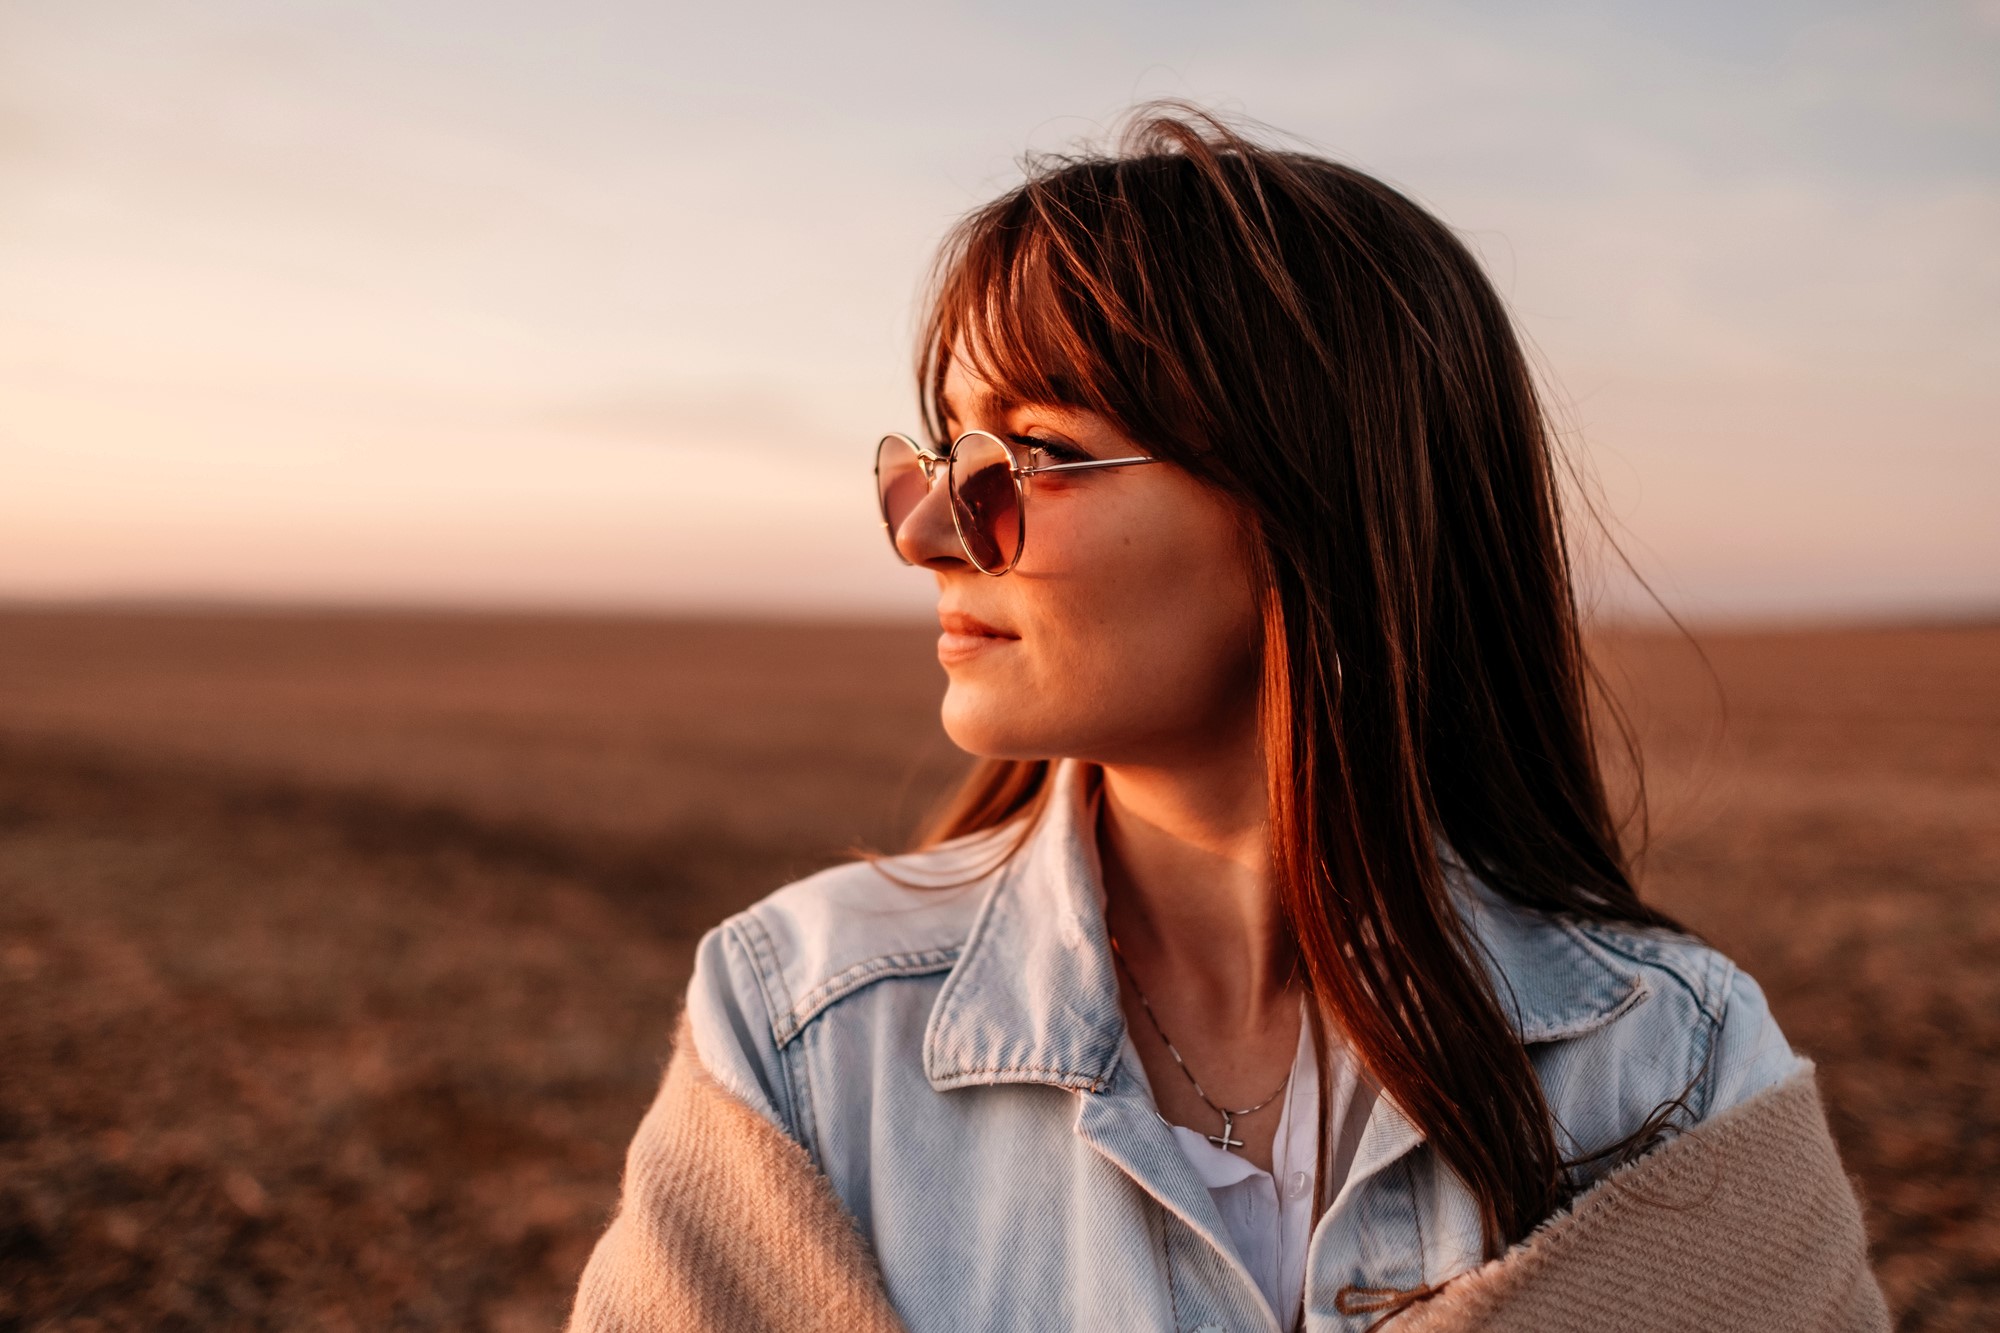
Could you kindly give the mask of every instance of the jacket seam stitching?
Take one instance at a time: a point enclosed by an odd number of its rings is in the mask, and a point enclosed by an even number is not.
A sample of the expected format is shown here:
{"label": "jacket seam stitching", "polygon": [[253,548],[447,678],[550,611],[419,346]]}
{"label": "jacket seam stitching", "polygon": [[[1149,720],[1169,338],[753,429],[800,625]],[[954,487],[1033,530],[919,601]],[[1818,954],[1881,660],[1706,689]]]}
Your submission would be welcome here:
{"label": "jacket seam stitching", "polygon": [[782,991],[782,971],[776,956],[775,946],[762,926],[754,917],[745,915],[730,928],[754,963],[753,969],[766,1010],[773,1040],[777,1040],[777,1018],[789,1010],[789,997]]}
{"label": "jacket seam stitching", "polygon": [[1430,1269],[1429,1253],[1424,1234],[1423,1210],[1419,1202],[1420,1196],[1415,1173],[1415,1163],[1412,1155],[1404,1158],[1402,1166],[1406,1196],[1410,1202],[1412,1225],[1417,1237],[1416,1256],[1418,1270],[1415,1285],[1423,1285],[1428,1279]]}
{"label": "jacket seam stitching", "polygon": [[[1600,943],[1594,935],[1586,934],[1574,921],[1550,914],[1545,920],[1581,958],[1595,969],[1615,987],[1622,987],[1624,992],[1609,994],[1584,1016],[1568,1023],[1544,1025],[1543,1014],[1529,1012],[1514,991],[1511,978],[1475,928],[1474,935],[1480,948],[1492,962],[1492,970],[1497,976],[1496,995],[1503,986],[1507,992],[1503,1008],[1511,1010],[1510,1026],[1518,1027],[1523,1045],[1542,1044],[1573,1039],[1601,1028],[1620,1017],[1652,993],[1642,973],[1628,972],[1600,955]],[[1643,961],[1614,950],[1624,961],[1643,965]]]}
{"label": "jacket seam stitching", "polygon": [[819,1133],[816,1109],[816,1098],[812,1085],[811,1062],[805,1058],[806,1052],[800,1051],[796,1060],[797,1076],[802,1100],[805,1107],[806,1126],[810,1141],[809,1149],[816,1164],[825,1170],[825,1156]]}
{"label": "jacket seam stitching", "polygon": [[1644,958],[1610,940],[1593,937],[1593,941],[1599,946],[1643,967],[1652,967],[1665,972],[1687,991],[1701,1012],[1711,1023],[1719,1021],[1719,1016],[1697,982],[1684,975],[1683,968],[1674,965],[1663,958]]}
{"label": "jacket seam stitching", "polygon": [[1726,978],[1721,994],[1725,997],[1720,1013],[1710,1024],[1705,1025],[1697,1055],[1700,1062],[1695,1066],[1700,1078],[1700,1108],[1696,1117],[1697,1122],[1708,1118],[1713,1104],[1715,1088],[1721,1072],[1713,1063],[1713,1053],[1723,1025],[1727,1020],[1729,988],[1727,983],[1737,969],[1733,963],[1727,964],[1730,977]]}
{"label": "jacket seam stitching", "polygon": [[[773,1025],[774,1041],[776,1036],[775,1015],[789,1010],[789,993],[784,990],[781,969],[777,959],[775,943],[763,925],[753,916],[744,916],[741,933],[748,938],[750,951],[757,964],[755,969]],[[820,1149],[817,1121],[809,1074],[783,1042],[777,1042],[777,1051],[794,1104],[795,1136],[808,1151],[817,1165],[823,1163],[824,1155]],[[781,1007],[772,1006],[772,992],[775,988],[787,1003]]]}
{"label": "jacket seam stitching", "polygon": [[1007,1065],[955,1068],[940,1077],[949,1078],[987,1074],[1012,1073],[1059,1076],[1071,1080],[1081,1080],[1093,1091],[1099,1091],[1107,1084],[1107,1080],[1064,1067],[1050,1067]]}
{"label": "jacket seam stitching", "polygon": [[[773,1009],[773,999],[755,941],[739,928],[744,922],[724,922],[720,930],[725,951],[740,955],[757,986],[758,1000],[764,1007],[767,1029]],[[794,1138],[798,1137],[795,1096],[791,1084],[789,1067],[781,1050],[775,1052],[784,1078],[783,1092],[786,1103],[776,1108],[788,1131]]]}
{"label": "jacket seam stitching", "polygon": [[1154,1235],[1158,1245],[1166,1275],[1170,1301],[1170,1315],[1174,1329],[1179,1330],[1181,1323],[1178,1305],[1178,1293],[1171,1246],[1166,1229],[1166,1211],[1163,1205],[1149,1195]]}
{"label": "jacket seam stitching", "polygon": [[789,1043],[826,1009],[877,979],[923,975],[948,970],[958,958],[962,946],[950,946],[946,948],[886,955],[855,964],[816,986],[802,999],[786,1010],[782,1020],[774,1022],[774,1037],[781,1047]]}

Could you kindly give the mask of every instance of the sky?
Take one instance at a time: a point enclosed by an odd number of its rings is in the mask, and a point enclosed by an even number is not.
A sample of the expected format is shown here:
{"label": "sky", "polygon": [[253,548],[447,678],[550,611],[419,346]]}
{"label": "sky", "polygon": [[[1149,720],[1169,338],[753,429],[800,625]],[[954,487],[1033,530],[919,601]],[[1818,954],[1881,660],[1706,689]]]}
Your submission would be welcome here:
{"label": "sky", "polygon": [[[931,578],[897,564],[876,521],[868,473],[873,439],[917,424],[910,366],[917,298],[934,246],[955,218],[1020,180],[1021,155],[1100,138],[1135,101],[1171,95],[1252,119],[1401,187],[1459,231],[1485,262],[1533,348],[1568,451],[1612,541],[1671,610],[1695,618],[1993,614],[2000,600],[2000,3],[1185,4],[1185,0],[727,6],[609,0],[206,1],[7,0],[0,4],[0,598],[158,598],[919,616],[935,601]],[[1615,614],[1648,606],[1610,552],[1592,545],[1586,600]]]}

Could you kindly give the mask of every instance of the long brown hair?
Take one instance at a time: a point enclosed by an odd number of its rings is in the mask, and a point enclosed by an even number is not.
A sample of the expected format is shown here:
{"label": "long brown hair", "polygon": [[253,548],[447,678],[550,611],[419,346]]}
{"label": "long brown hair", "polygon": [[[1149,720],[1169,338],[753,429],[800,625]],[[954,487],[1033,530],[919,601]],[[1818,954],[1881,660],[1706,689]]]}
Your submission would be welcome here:
{"label": "long brown hair", "polygon": [[[1565,1199],[1564,1166],[1540,1085],[1453,906],[1439,842],[1501,895],[1541,912],[1681,929],[1636,896],[1596,758],[1589,664],[1582,644],[1549,426],[1503,303],[1466,247],[1431,214],[1377,179],[1314,154],[1267,146],[1195,107],[1161,103],[1139,109],[1116,151],[1032,159],[1025,182],[959,221],[938,255],[917,362],[926,427],[943,439],[942,382],[954,356],[1015,399],[1090,410],[1217,490],[1248,515],[1265,630],[1261,700],[1275,884],[1316,1000],[1315,1029],[1329,1023],[1477,1200],[1488,1255],[1523,1236]],[[986,761],[940,806],[919,847],[1036,815],[1049,787],[1047,761]]]}

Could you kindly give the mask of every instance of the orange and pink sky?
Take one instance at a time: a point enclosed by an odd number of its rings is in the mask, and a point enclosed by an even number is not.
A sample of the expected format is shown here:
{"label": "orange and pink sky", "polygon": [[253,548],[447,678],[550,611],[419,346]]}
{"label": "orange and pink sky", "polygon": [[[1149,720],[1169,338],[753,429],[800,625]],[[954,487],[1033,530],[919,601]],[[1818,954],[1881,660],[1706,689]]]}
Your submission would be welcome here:
{"label": "orange and pink sky", "polygon": [[[953,218],[1017,180],[1018,154],[1094,135],[1135,99],[1172,94],[1258,118],[1400,185],[1460,229],[1487,262],[1549,375],[1565,430],[1629,555],[1676,611],[1701,616],[1993,612],[2000,595],[2000,4],[1423,5],[956,4],[300,3],[20,0],[0,10],[0,598],[135,597],[922,614],[931,580],[894,564],[875,525],[866,466],[877,434],[915,424],[908,368],[914,297],[933,245]],[[1632,602],[1621,575],[1597,581],[1609,606]]]}

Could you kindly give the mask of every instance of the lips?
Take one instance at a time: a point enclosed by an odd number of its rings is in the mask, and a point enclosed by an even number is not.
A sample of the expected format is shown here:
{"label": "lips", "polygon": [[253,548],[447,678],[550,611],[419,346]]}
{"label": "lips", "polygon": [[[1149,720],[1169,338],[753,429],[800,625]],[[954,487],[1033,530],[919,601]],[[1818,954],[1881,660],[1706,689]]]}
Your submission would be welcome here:
{"label": "lips", "polygon": [[1019,636],[998,629],[966,613],[954,611],[940,611],[939,618],[941,629],[948,635],[954,635],[1011,640]]}
{"label": "lips", "polygon": [[939,616],[942,632],[938,640],[937,652],[940,663],[948,667],[966,662],[985,653],[999,650],[1005,645],[1018,641],[1018,636],[1006,632],[963,612],[941,610]]}

